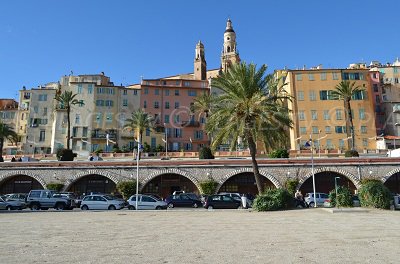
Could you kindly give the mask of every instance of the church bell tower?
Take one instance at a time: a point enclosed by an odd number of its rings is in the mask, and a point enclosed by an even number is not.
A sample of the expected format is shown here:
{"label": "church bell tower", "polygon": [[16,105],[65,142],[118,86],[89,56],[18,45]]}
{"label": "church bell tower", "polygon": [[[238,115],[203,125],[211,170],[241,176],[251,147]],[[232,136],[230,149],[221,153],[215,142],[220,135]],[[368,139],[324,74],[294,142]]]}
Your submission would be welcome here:
{"label": "church bell tower", "polygon": [[197,80],[206,80],[207,73],[206,66],[207,65],[206,62],[205,57],[204,46],[202,42],[200,41],[199,41],[196,46],[195,52],[194,67],[194,79]]}
{"label": "church bell tower", "polygon": [[224,72],[232,65],[240,62],[240,59],[238,51],[237,53],[236,34],[234,30],[233,31],[232,23],[230,19],[227,19],[226,29],[224,33],[224,39],[223,50],[221,56],[221,65],[222,69]]}

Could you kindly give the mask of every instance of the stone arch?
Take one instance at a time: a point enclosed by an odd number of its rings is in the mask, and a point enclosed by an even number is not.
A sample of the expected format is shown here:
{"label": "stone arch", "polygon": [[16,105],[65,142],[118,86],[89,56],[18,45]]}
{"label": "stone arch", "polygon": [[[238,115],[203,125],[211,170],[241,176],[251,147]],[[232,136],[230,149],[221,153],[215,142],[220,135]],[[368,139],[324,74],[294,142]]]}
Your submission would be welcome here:
{"label": "stone arch", "polygon": [[80,179],[87,176],[92,175],[99,175],[107,178],[114,182],[117,185],[120,180],[115,176],[108,172],[103,170],[91,169],[92,170],[87,170],[80,172],[68,179],[66,181],[64,185],[63,191],[66,191],[70,189],[72,185]]}
{"label": "stone arch", "polygon": [[[241,168],[232,171],[222,177],[221,180],[220,180],[216,190],[218,192],[224,183],[230,178],[236,175],[243,173],[253,173],[253,169],[251,168]],[[278,180],[272,175],[263,170],[264,169],[260,170],[260,174],[266,178],[273,183],[276,188],[281,188],[282,186]]]}
{"label": "stone arch", "polygon": [[[325,172],[332,172],[337,173],[344,176],[350,180],[354,185],[357,189],[360,188],[361,184],[359,179],[355,176],[347,171],[339,168],[333,168],[335,167],[330,168],[324,167],[320,167],[322,168],[318,168],[314,169],[314,175]],[[310,172],[300,178],[299,183],[297,186],[297,189],[301,189],[300,188],[306,180],[313,176],[311,170]]]}
{"label": "stone arch", "polygon": [[384,184],[391,176],[395,175],[395,174],[400,172],[400,168],[395,168],[397,169],[394,169],[389,172],[383,177],[382,176],[381,180]]}
{"label": "stone arch", "polygon": [[27,176],[31,177],[40,183],[45,190],[47,184],[43,179],[43,178],[29,171],[12,171],[0,176],[0,184],[2,183],[9,178],[20,175]]}
{"label": "stone arch", "polygon": [[199,191],[201,190],[200,187],[199,182],[194,176],[187,172],[179,169],[174,168],[172,169],[166,169],[158,170],[152,173],[142,181],[141,180],[141,185],[139,188],[140,192],[145,186],[145,185],[155,178],[162,175],[167,174],[176,174],[185,177],[191,181],[196,187]]}

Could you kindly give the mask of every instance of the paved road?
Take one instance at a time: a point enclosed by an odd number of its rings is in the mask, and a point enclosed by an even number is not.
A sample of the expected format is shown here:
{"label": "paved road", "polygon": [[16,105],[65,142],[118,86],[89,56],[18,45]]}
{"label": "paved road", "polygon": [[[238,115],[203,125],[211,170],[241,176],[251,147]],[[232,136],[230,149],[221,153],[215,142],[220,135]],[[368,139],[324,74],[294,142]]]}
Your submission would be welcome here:
{"label": "paved road", "polygon": [[54,211],[7,213],[0,213],[0,223],[1,227],[0,248],[1,263],[163,263],[375,263],[398,263],[400,256],[399,244],[400,238],[400,211],[373,211],[366,213],[343,213],[331,214],[320,209],[309,209],[262,213],[237,210],[184,210],[138,212],[125,210],[119,211],[87,211],[60,212]]}

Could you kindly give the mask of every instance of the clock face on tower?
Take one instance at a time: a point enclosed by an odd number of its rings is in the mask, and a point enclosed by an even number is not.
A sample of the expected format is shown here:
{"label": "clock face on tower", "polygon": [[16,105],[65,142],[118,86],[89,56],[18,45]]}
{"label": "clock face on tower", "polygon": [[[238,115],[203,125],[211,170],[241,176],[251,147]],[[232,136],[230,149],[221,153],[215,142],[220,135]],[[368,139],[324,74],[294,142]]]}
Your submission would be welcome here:
{"label": "clock face on tower", "polygon": [[227,40],[230,40],[229,36],[228,38],[227,36]]}

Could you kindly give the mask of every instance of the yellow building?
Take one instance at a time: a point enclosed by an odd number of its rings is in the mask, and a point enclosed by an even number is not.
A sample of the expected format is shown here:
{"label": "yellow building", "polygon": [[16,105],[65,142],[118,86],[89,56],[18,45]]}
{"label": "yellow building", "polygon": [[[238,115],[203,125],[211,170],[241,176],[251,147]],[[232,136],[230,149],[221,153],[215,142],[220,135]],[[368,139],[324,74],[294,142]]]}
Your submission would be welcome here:
{"label": "yellow building", "polygon": [[317,67],[309,70],[288,70],[277,73],[285,76],[284,80],[287,84],[285,87],[289,94],[294,97],[293,101],[288,103],[294,125],[290,131],[290,141],[291,149],[301,149],[310,138],[311,136],[317,149],[325,150],[336,149],[346,150],[351,140],[347,138],[346,129],[346,122],[344,108],[344,104],[342,100],[334,100],[331,93],[342,80],[348,80],[365,89],[366,90],[355,95],[351,103],[355,136],[355,146],[356,150],[361,151],[367,149],[376,149],[376,138],[375,120],[369,78],[369,69],[321,69],[321,67]]}

